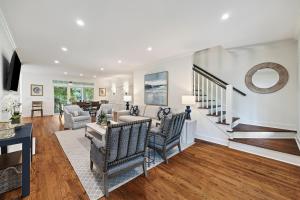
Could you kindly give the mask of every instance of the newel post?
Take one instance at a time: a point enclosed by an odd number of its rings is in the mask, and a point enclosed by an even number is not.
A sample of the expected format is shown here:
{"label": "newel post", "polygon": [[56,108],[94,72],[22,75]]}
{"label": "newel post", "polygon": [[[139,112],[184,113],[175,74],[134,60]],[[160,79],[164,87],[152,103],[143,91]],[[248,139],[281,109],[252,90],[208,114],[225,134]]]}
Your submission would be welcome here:
{"label": "newel post", "polygon": [[233,86],[231,85],[227,85],[226,88],[226,124],[229,124],[230,126],[230,132],[232,129],[232,124],[233,110],[232,112],[233,104]]}

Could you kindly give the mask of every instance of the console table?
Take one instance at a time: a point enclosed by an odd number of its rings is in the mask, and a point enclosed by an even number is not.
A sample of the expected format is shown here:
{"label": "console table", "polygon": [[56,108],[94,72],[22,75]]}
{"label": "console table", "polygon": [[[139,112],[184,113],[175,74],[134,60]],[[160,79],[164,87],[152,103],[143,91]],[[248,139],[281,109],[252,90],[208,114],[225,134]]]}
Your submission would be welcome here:
{"label": "console table", "polygon": [[7,146],[10,145],[18,144],[22,144],[22,197],[27,197],[30,193],[30,164],[32,152],[31,153],[32,135],[32,124],[27,124],[23,126],[16,128],[15,132],[15,136],[10,138],[4,139],[0,139],[1,154],[7,154]]}
{"label": "console table", "polygon": [[197,125],[197,121],[195,120],[185,120],[185,122],[182,130],[181,139],[181,144],[183,148],[187,147],[193,144],[194,142],[194,134],[196,133]]}

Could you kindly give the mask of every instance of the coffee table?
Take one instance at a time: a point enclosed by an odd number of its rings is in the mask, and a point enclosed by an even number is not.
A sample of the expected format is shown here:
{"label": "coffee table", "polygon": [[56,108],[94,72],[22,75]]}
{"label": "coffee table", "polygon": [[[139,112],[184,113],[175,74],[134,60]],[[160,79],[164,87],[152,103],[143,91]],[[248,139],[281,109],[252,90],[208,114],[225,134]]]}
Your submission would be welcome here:
{"label": "coffee table", "polygon": [[[89,138],[90,140],[94,138],[95,138],[103,142],[105,142],[105,135],[107,131],[107,126],[103,126],[98,124],[95,122],[91,123],[87,123],[85,127],[85,137]],[[110,121],[111,124],[116,124],[118,123],[114,121]]]}

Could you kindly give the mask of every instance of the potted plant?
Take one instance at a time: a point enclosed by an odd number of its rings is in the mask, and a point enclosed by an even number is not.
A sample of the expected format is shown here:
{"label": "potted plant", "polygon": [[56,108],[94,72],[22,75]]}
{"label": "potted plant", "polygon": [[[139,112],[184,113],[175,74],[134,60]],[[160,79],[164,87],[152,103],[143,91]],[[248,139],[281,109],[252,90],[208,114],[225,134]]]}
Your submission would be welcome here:
{"label": "potted plant", "polygon": [[9,94],[5,96],[4,96],[2,100],[0,105],[2,113],[2,114],[7,115],[5,120],[9,120],[9,119],[13,121],[13,123],[20,123],[20,119],[21,117],[20,112],[20,108],[19,97],[16,95]]}
{"label": "potted plant", "polygon": [[107,117],[105,113],[101,111],[101,112],[98,116],[97,124],[105,126],[106,124],[107,126]]}

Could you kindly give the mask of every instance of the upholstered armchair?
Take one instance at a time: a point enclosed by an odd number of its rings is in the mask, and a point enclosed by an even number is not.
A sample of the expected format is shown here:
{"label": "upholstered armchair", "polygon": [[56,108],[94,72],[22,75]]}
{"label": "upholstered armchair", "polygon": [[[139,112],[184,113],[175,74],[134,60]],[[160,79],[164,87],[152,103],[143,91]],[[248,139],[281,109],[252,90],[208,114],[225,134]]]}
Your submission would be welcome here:
{"label": "upholstered armchair", "polygon": [[102,113],[100,112],[104,112],[106,115],[108,120],[112,120],[113,110],[113,105],[111,104],[101,104],[100,108],[99,109],[96,114],[96,121],[98,121],[98,116]]}
{"label": "upholstered armchair", "polygon": [[167,164],[168,162],[167,155],[167,151],[168,151],[173,148],[173,147],[178,146],[180,152],[181,152],[180,139],[181,134],[185,119],[185,117],[186,113],[177,113],[179,114],[168,115],[166,116],[162,119],[160,127],[151,128],[150,133],[155,137],[151,137],[148,146],[153,149],[157,150],[158,152],[165,161]]}
{"label": "upholstered armchair", "polygon": [[64,106],[64,128],[75,129],[81,128],[85,127],[86,124],[91,122],[91,118],[89,113],[88,111],[84,111],[77,105],[66,105],[68,106]]}
{"label": "upholstered armchair", "polygon": [[146,120],[138,121],[128,123],[124,123],[109,125],[105,137],[105,147],[100,141],[95,138],[91,139],[90,162],[90,167],[93,171],[93,164],[101,171],[103,175],[104,185],[104,193],[107,198],[108,196],[108,178],[111,176],[136,167],[142,164],[144,172],[144,175],[147,176],[146,159],[146,151],[149,131],[151,124],[151,119]]}

